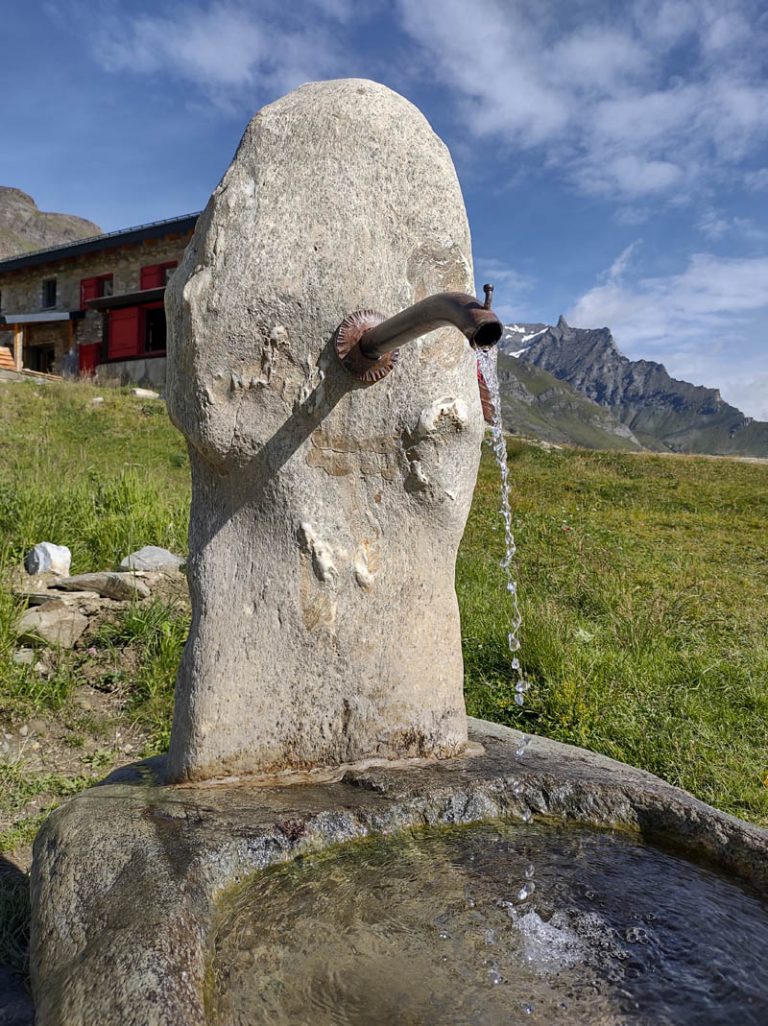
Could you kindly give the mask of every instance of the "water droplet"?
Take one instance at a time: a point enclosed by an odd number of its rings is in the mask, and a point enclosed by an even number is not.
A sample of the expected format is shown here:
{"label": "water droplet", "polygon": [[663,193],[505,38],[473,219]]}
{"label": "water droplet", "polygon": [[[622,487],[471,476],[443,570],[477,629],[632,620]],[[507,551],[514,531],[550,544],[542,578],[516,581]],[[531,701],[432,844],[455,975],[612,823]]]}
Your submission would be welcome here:
{"label": "water droplet", "polygon": [[447,931],[443,930],[439,930],[439,938],[442,940],[446,940],[450,939],[450,935]]}
{"label": "water droplet", "polygon": [[489,970],[488,975],[489,980],[493,985],[497,985],[503,983],[503,979],[497,970]]}
{"label": "water droplet", "polygon": [[531,1015],[533,1012],[533,1005],[527,1003],[522,1005],[522,1010],[525,1015]]}

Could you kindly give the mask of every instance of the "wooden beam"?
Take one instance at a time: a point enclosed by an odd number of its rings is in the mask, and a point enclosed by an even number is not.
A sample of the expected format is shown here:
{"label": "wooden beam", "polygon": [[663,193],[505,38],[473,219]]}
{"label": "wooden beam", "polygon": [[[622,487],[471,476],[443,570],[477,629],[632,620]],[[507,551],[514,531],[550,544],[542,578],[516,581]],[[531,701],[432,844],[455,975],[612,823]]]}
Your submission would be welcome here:
{"label": "wooden beam", "polygon": [[18,324],[14,326],[14,361],[16,370],[21,372],[23,364],[23,350],[24,330],[22,325]]}

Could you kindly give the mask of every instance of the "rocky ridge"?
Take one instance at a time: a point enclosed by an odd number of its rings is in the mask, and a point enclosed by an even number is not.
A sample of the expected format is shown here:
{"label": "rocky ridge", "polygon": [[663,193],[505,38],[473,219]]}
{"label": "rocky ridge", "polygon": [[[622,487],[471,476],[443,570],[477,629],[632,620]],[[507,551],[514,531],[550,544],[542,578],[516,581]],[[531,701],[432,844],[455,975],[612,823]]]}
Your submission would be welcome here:
{"label": "rocky ridge", "polygon": [[504,428],[510,433],[558,445],[575,445],[585,448],[599,449],[638,450],[644,448],[628,427],[617,419],[612,412],[582,394],[565,382],[527,362],[500,351],[497,366]]}
{"label": "rocky ridge", "polygon": [[13,187],[0,186],[0,260],[32,251],[75,241],[102,233],[102,229],[95,223],[74,215],[41,211],[33,198],[21,190]]}
{"label": "rocky ridge", "polygon": [[552,375],[613,414],[643,446],[659,451],[762,457],[768,456],[768,423],[755,421],[723,400],[718,390],[695,385],[671,377],[662,364],[645,360],[631,360],[619,352],[609,328],[587,329],[572,328],[561,316],[557,325],[519,324],[509,326],[502,341],[502,351]]}

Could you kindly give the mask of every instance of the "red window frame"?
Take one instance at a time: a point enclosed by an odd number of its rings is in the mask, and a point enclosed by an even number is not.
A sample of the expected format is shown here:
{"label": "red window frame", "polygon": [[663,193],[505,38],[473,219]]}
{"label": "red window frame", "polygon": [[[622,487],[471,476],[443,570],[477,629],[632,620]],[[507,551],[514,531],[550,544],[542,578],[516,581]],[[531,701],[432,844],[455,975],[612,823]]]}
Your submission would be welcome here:
{"label": "red window frame", "polygon": [[141,267],[140,272],[140,287],[141,291],[153,288],[163,287],[166,283],[166,270],[178,267],[178,261],[169,261],[163,263]]}
{"label": "red window frame", "polygon": [[104,288],[106,282],[113,282],[113,274],[109,273],[82,279],[80,283],[80,309],[85,311],[89,300],[102,297],[105,293]]}

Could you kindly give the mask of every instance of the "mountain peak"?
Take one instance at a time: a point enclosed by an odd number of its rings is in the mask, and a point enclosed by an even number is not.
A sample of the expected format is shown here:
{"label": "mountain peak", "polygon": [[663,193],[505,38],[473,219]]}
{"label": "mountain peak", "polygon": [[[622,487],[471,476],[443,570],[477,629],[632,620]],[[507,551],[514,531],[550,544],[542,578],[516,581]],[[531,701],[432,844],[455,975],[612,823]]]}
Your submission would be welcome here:
{"label": "mountain peak", "polygon": [[92,222],[74,215],[41,211],[32,196],[17,187],[0,186],[0,260],[26,252],[74,241],[90,236],[101,234],[101,228]]}
{"label": "mountain peak", "polygon": [[719,391],[672,378],[662,364],[647,360],[630,360],[619,351],[608,328],[588,329],[570,327],[561,315],[556,327],[536,334],[510,337],[508,346],[518,341],[523,342],[518,354],[526,361],[566,382],[583,395],[609,409],[646,446],[663,450],[768,457],[768,423],[755,422],[722,400]]}

